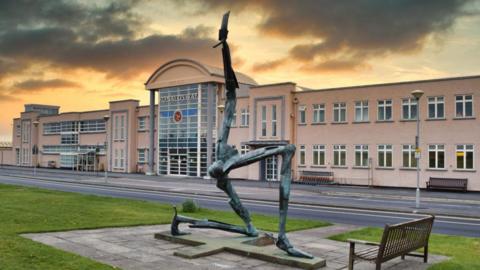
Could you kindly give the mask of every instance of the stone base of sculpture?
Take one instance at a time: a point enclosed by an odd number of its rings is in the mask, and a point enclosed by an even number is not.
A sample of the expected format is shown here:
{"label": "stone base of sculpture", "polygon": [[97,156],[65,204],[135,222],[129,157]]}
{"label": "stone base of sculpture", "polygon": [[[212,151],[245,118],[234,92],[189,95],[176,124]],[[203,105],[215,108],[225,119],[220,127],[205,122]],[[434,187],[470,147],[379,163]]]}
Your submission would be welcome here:
{"label": "stone base of sculpture", "polygon": [[289,255],[275,247],[274,240],[271,235],[262,232],[256,237],[252,237],[243,235],[237,236],[232,236],[214,237],[197,234],[190,234],[172,235],[171,231],[166,231],[155,234],[155,238],[189,246],[175,250],[174,255],[184,258],[193,259],[213,255],[222,252],[229,252],[238,255],[278,264],[305,269],[316,269],[326,266],[326,261],[322,258],[316,257],[312,259],[295,257]]}

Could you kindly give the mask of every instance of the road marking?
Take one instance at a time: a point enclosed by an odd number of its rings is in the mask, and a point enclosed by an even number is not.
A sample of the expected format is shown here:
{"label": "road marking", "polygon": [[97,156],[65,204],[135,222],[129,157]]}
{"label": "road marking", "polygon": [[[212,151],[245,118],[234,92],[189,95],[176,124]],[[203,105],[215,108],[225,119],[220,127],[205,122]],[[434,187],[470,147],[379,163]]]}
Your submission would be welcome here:
{"label": "road marking", "polygon": [[[346,214],[360,216],[365,216],[408,220],[408,217],[393,216],[382,214],[369,214],[372,213],[385,213],[408,216],[419,217],[426,216],[423,214],[418,214],[398,212],[358,209],[342,208],[326,206],[302,205],[302,207],[294,206],[302,204],[290,204],[289,208],[304,211],[321,212],[337,214]],[[70,182],[61,183],[45,180],[38,180],[54,186],[89,188],[104,191],[112,191],[112,189],[120,192],[134,194],[157,194],[165,196],[163,197],[175,198],[179,198],[179,195],[184,195],[205,201],[216,202],[223,202],[228,197],[220,198],[215,196],[192,194],[185,194],[181,193],[176,196],[171,193],[160,191],[137,191],[119,187],[100,187],[95,185],[87,184],[70,183]],[[439,220],[440,219],[451,219],[476,221],[480,222],[480,219],[474,218],[448,217],[449,216],[436,216],[436,223],[443,223],[474,226],[480,226],[480,224],[463,222],[459,222]],[[278,207],[277,203],[250,199],[244,199],[242,200],[245,205],[258,206],[260,205],[265,207],[276,208]],[[32,183],[32,180],[17,180],[18,181],[28,182]],[[15,182],[16,180],[7,179],[6,181]],[[353,213],[355,212],[368,212],[366,213]]]}

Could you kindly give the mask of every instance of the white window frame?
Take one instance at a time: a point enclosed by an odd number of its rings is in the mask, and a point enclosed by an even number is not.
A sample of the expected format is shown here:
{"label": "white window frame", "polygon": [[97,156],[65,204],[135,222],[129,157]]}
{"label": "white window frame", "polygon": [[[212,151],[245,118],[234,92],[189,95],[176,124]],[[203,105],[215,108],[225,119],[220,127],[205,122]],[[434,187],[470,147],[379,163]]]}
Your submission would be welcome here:
{"label": "white window frame", "polygon": [[[471,170],[475,170],[475,148],[473,144],[459,144],[457,145],[456,146],[456,153],[455,151],[456,159],[456,169],[459,170],[467,170],[465,171]],[[471,168],[467,168],[467,158],[466,158],[468,153],[471,153],[472,157],[472,166]],[[461,153],[463,157],[462,166],[463,167],[459,167],[459,162],[458,157],[459,159],[459,153]]]}
{"label": "white window frame", "polygon": [[312,123],[318,124],[319,123],[324,123],[325,121],[325,104],[313,104],[313,116]]}
{"label": "white window frame", "polygon": [[266,105],[262,105],[261,108],[261,136],[263,137],[267,136],[267,109]]}
{"label": "white window frame", "polygon": [[[356,145],[354,146],[355,152],[355,167],[366,168],[369,166],[369,146],[365,144],[361,144],[363,145]],[[357,154],[359,157],[358,161],[357,159]]]}
{"label": "white window frame", "polygon": [[[407,144],[409,145],[402,145],[402,168],[415,168],[417,167],[416,163],[417,161],[415,155],[415,145]],[[407,163],[407,166],[405,166],[405,163]],[[406,159],[407,156],[407,161]]]}
{"label": "white window frame", "polygon": [[[405,98],[403,99],[402,100],[402,113],[401,118],[402,116],[402,120],[416,120],[418,115],[418,107],[417,100],[414,98]],[[415,115],[413,115],[413,111],[412,108],[415,107]],[[405,112],[407,115],[407,117],[405,117]]]}
{"label": "white window frame", "polygon": [[[347,113],[346,103],[344,102],[333,103],[333,122],[336,123],[346,123]],[[343,111],[343,115],[342,113]]]}
{"label": "white window frame", "polygon": [[[346,162],[347,156],[346,145],[341,144],[337,144],[333,146],[333,166],[338,167],[346,167]],[[344,156],[343,161],[344,161],[342,164],[342,155]]]}
{"label": "white window frame", "polygon": [[[393,168],[393,145],[389,144],[380,144],[382,145],[377,145],[377,155],[378,163],[377,163],[379,168]],[[388,165],[388,157],[390,157],[390,165]],[[381,154],[383,154],[383,158],[382,159]]]}
{"label": "white window frame", "polygon": [[[455,95],[455,106],[454,110],[455,114],[455,118],[473,118],[474,116],[474,108],[473,95],[469,94],[463,94],[461,95]],[[471,103],[471,115],[466,115],[466,107],[467,103]],[[457,110],[457,104],[461,104],[461,110],[462,108],[460,115],[459,112]],[[461,98],[461,100],[458,100],[458,98]]]}
{"label": "white window frame", "polygon": [[[392,121],[393,119],[393,101],[390,99],[386,99],[384,100],[378,100],[377,105],[377,120],[380,121]],[[391,117],[387,118],[387,114],[388,108],[390,111],[390,116]],[[383,119],[381,116],[381,112],[383,112]]]}
{"label": "white window frame", "polygon": [[140,148],[142,149],[137,149],[138,163],[143,164],[148,163],[148,149],[146,148]]}
{"label": "white window frame", "polygon": [[233,117],[231,123],[231,127],[236,127],[237,125],[237,113],[236,109],[233,113]]}
{"label": "white window frame", "polygon": [[299,110],[298,124],[306,124],[306,107],[305,105],[301,105],[300,107],[299,105],[298,112]]}
{"label": "white window frame", "polygon": [[248,127],[249,125],[249,108],[247,107],[248,108],[243,108],[241,111],[241,127]]}
{"label": "white window frame", "polygon": [[[445,119],[445,100],[444,96],[432,96],[427,98],[427,107],[428,119]],[[434,112],[433,110],[434,115],[435,116],[431,117],[430,112],[430,105],[433,105],[434,107]],[[440,104],[443,108],[443,115],[439,116],[439,108]]]}
{"label": "white window frame", "polygon": [[271,133],[272,137],[277,137],[277,107],[274,103],[272,106],[272,115],[271,120],[272,128]]}
{"label": "white window frame", "polygon": [[[428,168],[433,169],[445,169],[445,145],[443,144],[431,144],[429,145],[428,146]],[[432,167],[430,163],[430,153],[432,153],[433,152],[435,156],[435,165]],[[443,152],[443,167],[440,167],[439,164],[439,153],[440,153]]]}
{"label": "white window frame", "polygon": [[369,105],[368,101],[364,100],[365,101],[355,101],[355,122],[368,122],[369,120]]}
{"label": "white window frame", "polygon": [[[326,150],[325,145],[314,144],[312,148],[312,155],[313,159],[312,162],[313,166],[325,166],[326,160]],[[323,160],[322,158],[323,156]]]}
{"label": "white window frame", "polygon": [[306,164],[306,146],[304,145],[299,145],[299,155],[298,164],[301,166],[305,166]]}
{"label": "white window frame", "polygon": [[147,120],[146,122],[147,117],[145,116],[140,116],[142,117],[138,117],[138,131],[146,131],[147,129]]}
{"label": "white window frame", "polygon": [[240,151],[241,155],[244,155],[250,151],[250,146],[245,144],[242,144],[240,148]]}

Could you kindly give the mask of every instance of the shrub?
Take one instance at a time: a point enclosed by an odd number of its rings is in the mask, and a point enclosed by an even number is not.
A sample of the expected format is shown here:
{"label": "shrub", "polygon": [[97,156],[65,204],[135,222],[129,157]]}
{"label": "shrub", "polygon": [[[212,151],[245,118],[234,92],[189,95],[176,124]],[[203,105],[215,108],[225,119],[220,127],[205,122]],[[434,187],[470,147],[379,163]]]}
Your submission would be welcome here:
{"label": "shrub", "polygon": [[199,211],[200,209],[199,205],[194,201],[191,199],[186,199],[182,204],[182,211],[188,213],[194,213]]}

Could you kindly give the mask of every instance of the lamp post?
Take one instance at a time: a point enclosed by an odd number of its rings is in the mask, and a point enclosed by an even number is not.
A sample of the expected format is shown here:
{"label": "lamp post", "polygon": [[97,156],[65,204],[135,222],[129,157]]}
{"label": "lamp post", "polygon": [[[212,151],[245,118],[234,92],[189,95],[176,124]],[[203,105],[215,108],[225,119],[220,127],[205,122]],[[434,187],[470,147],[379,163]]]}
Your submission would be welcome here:
{"label": "lamp post", "polygon": [[421,154],[420,145],[420,105],[419,101],[422,96],[423,96],[424,92],[421,90],[415,90],[411,92],[411,95],[415,98],[417,107],[417,119],[415,143],[415,154],[416,162],[417,170],[416,168],[417,173],[416,192],[416,209],[420,208],[420,190],[419,186],[420,176],[420,158]]}
{"label": "lamp post", "polygon": [[[32,149],[32,153],[35,157],[35,159],[33,163],[33,175],[36,176],[37,158],[38,150],[37,145],[35,142],[34,145]],[[39,124],[39,121],[37,120],[36,119],[33,123],[33,124],[35,128],[35,134],[37,134],[37,128]]]}
{"label": "lamp post", "polygon": [[108,115],[104,115],[103,118],[105,122],[105,148],[104,146],[105,158],[104,175],[105,181],[107,181],[108,175],[108,157],[107,153],[108,145],[108,122],[110,118],[110,115],[106,114]]}

